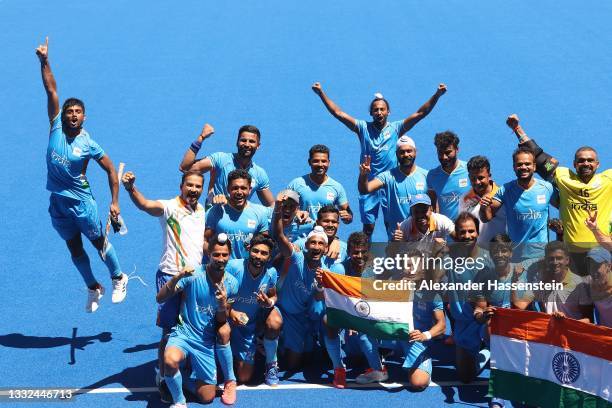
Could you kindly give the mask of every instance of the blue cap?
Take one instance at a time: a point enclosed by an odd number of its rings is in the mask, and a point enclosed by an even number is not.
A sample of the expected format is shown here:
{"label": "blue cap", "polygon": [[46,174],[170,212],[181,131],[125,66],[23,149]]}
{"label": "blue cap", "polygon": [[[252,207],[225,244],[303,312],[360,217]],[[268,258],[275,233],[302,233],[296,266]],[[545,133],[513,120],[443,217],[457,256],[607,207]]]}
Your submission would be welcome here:
{"label": "blue cap", "polygon": [[611,261],[611,256],[610,252],[605,249],[601,247],[597,247],[592,249],[588,252],[587,257],[598,263],[610,263]]}
{"label": "blue cap", "polygon": [[410,202],[410,207],[413,207],[414,205],[421,204],[425,204],[429,206],[431,206],[431,201],[430,197],[426,194],[417,194],[413,196]]}

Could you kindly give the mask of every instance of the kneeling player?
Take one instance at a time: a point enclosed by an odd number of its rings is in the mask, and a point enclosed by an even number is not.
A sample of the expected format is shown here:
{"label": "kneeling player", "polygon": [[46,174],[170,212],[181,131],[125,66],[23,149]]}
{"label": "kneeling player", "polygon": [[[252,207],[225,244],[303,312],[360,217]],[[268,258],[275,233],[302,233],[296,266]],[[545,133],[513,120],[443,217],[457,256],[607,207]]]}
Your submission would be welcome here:
{"label": "kneeling player", "polygon": [[[227,325],[227,298],[236,296],[238,286],[234,277],[225,273],[225,268],[229,260],[231,248],[230,242],[224,234],[212,238],[209,247],[211,261],[205,266],[200,266],[193,271],[189,270],[181,271],[166,283],[157,294],[157,301],[161,303],[181,291],[183,296],[180,315],[181,323],[175,326],[170,334],[164,355],[165,373],[165,380],[172,395],[174,404],[170,407],[179,408],[186,407],[186,400],[182,390],[182,376],[178,366],[189,356],[196,381],[196,393],[202,403],[211,403],[215,396],[217,377],[215,358],[215,341],[218,326]],[[227,404],[233,404],[236,398],[235,391],[235,382],[230,384],[226,383],[222,401]]]}
{"label": "kneeling player", "polygon": [[257,344],[256,333],[261,330],[265,334],[263,343],[266,354],[266,366],[265,383],[272,386],[278,385],[277,345],[282,323],[282,318],[278,309],[275,305],[277,299],[276,294],[277,272],[275,268],[268,266],[274,246],[274,241],[262,234],[256,236],[250,241],[249,258],[232,260],[228,263],[227,271],[235,277],[238,283],[238,293],[229,313],[231,328],[231,345],[234,358],[238,358],[237,367],[237,377],[240,382],[245,383],[252,378],[254,367],[254,358]]}

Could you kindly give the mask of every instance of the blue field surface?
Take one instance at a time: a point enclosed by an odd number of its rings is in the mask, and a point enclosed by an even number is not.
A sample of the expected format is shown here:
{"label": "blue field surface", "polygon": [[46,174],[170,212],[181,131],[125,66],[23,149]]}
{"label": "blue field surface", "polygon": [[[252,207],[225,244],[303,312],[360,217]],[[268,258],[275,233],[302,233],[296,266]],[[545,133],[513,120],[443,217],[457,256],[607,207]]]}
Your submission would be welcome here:
{"label": "blue field surface", "polygon": [[[199,156],[216,151],[234,152],[237,129],[247,122],[260,127],[263,139],[254,160],[267,170],[275,194],[292,179],[308,172],[307,153],[310,146],[324,142],[332,149],[330,175],[345,186],[356,221],[339,229],[342,239],[360,228],[357,195],[359,144],[356,137],[328,113],[310,87],[319,80],[330,97],[355,118],[369,119],[368,106],[375,92],[381,92],[390,101],[392,121],[402,119],[417,110],[443,81],[449,88],[432,113],[410,132],[418,147],[417,165],[429,169],[438,165],[432,138],[436,132],[451,129],[460,136],[460,159],[483,153],[491,159],[493,178],[500,184],[513,178],[510,156],[517,142],[505,124],[506,115],[518,113],[526,131],[563,164],[571,167],[574,150],[585,143],[600,151],[601,169],[610,168],[612,33],[612,2],[554,0],[530,1],[389,0],[382,2],[340,0],[229,2],[190,0],[179,2],[92,0],[73,2],[0,0],[0,119],[4,123],[0,199],[3,204],[0,253],[2,280],[0,295],[0,388],[41,387],[111,389],[117,391],[78,395],[74,404],[79,407],[162,407],[154,387],[156,348],[160,333],[156,326],[155,275],[161,249],[159,221],[137,210],[122,190],[120,207],[130,233],[111,237],[125,273],[133,273],[125,303],[111,305],[109,290],[96,314],[85,314],[86,289],[48,215],[45,157],[48,129],[46,102],[34,49],[49,35],[50,58],[61,100],[74,95],[86,101],[86,129],[114,161],[135,172],[139,189],[150,199],[168,199],[178,194],[180,158],[207,121],[217,129],[213,137],[205,141]],[[486,406],[486,385],[459,386],[448,358],[434,369],[433,381],[444,384],[416,394],[404,389],[263,389],[239,391],[238,405],[335,406]],[[87,173],[102,214],[106,214],[110,200],[105,172],[92,162]],[[84,243],[96,275],[106,287],[111,287],[107,271],[89,243]],[[386,237],[379,217],[374,238],[380,241]],[[23,406],[1,401],[0,406]],[[123,389],[149,389],[133,393]],[[38,406],[58,406],[39,401]]]}

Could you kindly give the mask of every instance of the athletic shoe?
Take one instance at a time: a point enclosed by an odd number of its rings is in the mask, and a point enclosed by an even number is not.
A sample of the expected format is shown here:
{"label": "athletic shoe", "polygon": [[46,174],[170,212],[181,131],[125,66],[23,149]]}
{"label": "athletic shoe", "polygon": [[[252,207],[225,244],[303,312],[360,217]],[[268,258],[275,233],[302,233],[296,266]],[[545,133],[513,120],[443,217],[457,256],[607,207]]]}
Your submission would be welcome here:
{"label": "athletic shoe", "polygon": [[385,367],[381,370],[376,370],[369,368],[363,373],[356,377],[356,383],[361,384],[366,384],[379,382],[383,382],[388,380],[388,375],[387,371]]}
{"label": "athletic shoe", "polygon": [[127,294],[127,290],[128,276],[123,272],[120,279],[112,279],[113,290],[112,291],[112,303],[121,303],[125,298]]}
{"label": "athletic shoe", "polygon": [[268,385],[273,387],[278,385],[279,381],[278,375],[278,371],[279,371],[277,362],[275,362],[267,364],[266,368],[265,377],[265,383]]}
{"label": "athletic shoe", "polygon": [[187,404],[185,403],[174,403],[168,408],[187,408]]}
{"label": "athletic shoe", "polygon": [[160,400],[165,403],[172,403],[173,399],[171,394],[165,381],[161,380],[158,386],[159,396],[160,394]]}
{"label": "athletic shoe", "polygon": [[226,381],[224,384],[224,389],[221,398],[221,402],[227,405],[231,405],[235,404],[236,400],[236,381]]}
{"label": "athletic shoe", "polygon": [[344,368],[335,368],[334,371],[334,378],[333,383],[334,387],[341,389],[344,389],[346,386],[346,369]]}
{"label": "athletic shoe", "polygon": [[86,313],[93,313],[98,309],[100,300],[103,296],[105,292],[104,287],[100,286],[94,290],[88,288],[88,297],[86,305]]}

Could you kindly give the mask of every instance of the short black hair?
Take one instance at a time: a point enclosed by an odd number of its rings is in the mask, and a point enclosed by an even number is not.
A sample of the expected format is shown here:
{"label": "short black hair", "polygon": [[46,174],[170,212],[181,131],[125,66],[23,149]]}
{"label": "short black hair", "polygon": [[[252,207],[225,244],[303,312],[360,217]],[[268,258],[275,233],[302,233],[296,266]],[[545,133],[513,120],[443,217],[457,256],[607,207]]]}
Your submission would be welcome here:
{"label": "short black hair", "polygon": [[314,154],[318,153],[322,153],[327,154],[327,155],[329,159],[330,153],[330,149],[325,145],[321,144],[317,144],[313,146],[312,146],[309,151],[309,159],[311,159]]}
{"label": "short black hair", "polygon": [[496,234],[490,241],[490,245],[489,250],[492,251],[496,248],[506,248],[511,251],[512,251],[512,242],[510,238],[507,234],[503,233],[499,233],[501,234]]}
{"label": "short black hair", "polygon": [[256,134],[259,141],[261,140],[260,130],[255,126],[253,125],[244,125],[239,128],[238,134],[238,138],[243,132],[247,132]]}
{"label": "short black hair", "polygon": [[353,232],[349,237],[347,242],[347,246],[349,254],[352,248],[356,246],[366,246],[369,250],[370,246],[370,240],[368,235],[361,231]]}
{"label": "short black hair", "polygon": [[458,148],[460,141],[459,137],[453,132],[449,130],[443,132],[437,133],[434,138],[434,144],[438,150],[442,149],[446,149],[447,147],[452,146]]}
{"label": "short black hair", "polygon": [[593,148],[589,146],[582,146],[576,150],[574,157],[575,160],[576,158],[576,157],[580,152],[587,151],[593,151],[597,156],[597,151]]}
{"label": "short black hair", "polygon": [[569,257],[570,255],[569,250],[565,243],[561,241],[551,241],[546,244],[545,249],[545,256],[547,256],[551,253],[555,251],[559,250],[563,251],[565,255]]}
{"label": "short black hair", "polygon": [[272,252],[275,246],[275,241],[270,237],[266,234],[260,233],[258,233],[251,239],[249,244],[251,248],[256,245],[263,244],[269,247],[270,253]]}
{"label": "short black hair", "polygon": [[331,204],[327,204],[320,208],[317,214],[317,220],[321,219],[323,214],[328,213],[333,213],[337,214],[339,219],[339,210],[335,206]]}
{"label": "short black hair", "polygon": [[204,183],[204,174],[198,171],[193,170],[189,170],[189,171],[183,173],[181,179],[181,184],[180,184],[182,187],[187,177],[194,175],[198,176],[202,179],[202,183]]}
{"label": "short black hair", "polygon": [[66,99],[62,107],[62,118],[65,113],[66,109],[72,106],[79,106],[82,110],[84,115],[85,113],[85,106],[83,101],[77,98],[72,97],[67,99]]}
{"label": "short black hair", "polygon": [[369,112],[371,112],[373,107],[374,103],[378,101],[383,101],[386,105],[388,111],[390,111],[390,106],[388,102],[385,98],[375,97],[371,102],[369,108]]}
{"label": "short black hair", "polygon": [[520,154],[529,154],[533,157],[535,162],[535,152],[530,148],[526,146],[522,146],[518,148],[513,152],[512,156],[513,164],[516,159],[516,157]]}
{"label": "short black hair", "polygon": [[479,231],[480,224],[480,220],[474,215],[470,212],[464,211],[459,214],[455,221],[455,229],[460,224],[468,220],[472,220],[474,223],[477,231]]}
{"label": "short black hair", "polygon": [[486,169],[490,174],[490,163],[487,157],[479,155],[478,155],[469,159],[467,166],[468,172],[477,171],[481,171],[479,170]]}
{"label": "short black hair", "polygon": [[235,169],[228,174],[228,182],[227,180],[228,185],[228,187],[232,180],[241,179],[246,179],[250,187],[252,179],[251,176],[246,170],[242,169]]}

